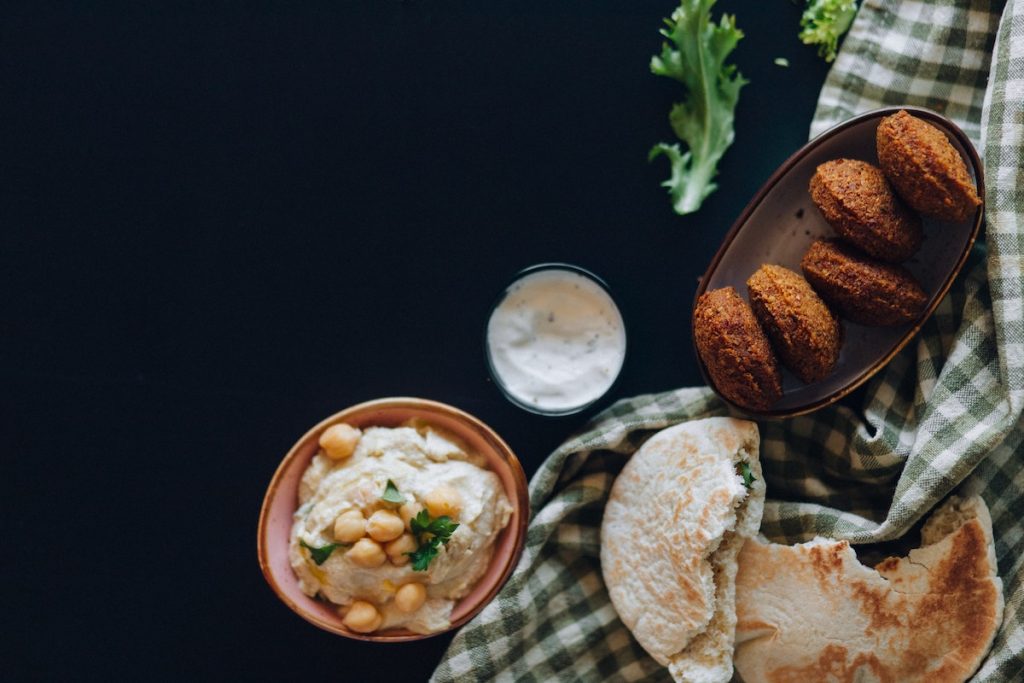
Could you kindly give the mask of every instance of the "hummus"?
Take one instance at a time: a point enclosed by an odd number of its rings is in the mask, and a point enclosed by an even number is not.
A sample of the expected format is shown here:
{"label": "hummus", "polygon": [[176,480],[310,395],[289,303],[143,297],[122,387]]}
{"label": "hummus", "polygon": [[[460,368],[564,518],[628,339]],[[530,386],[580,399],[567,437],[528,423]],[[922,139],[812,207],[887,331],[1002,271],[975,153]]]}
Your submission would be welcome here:
{"label": "hummus", "polygon": [[[455,602],[469,593],[488,568],[497,534],[508,524],[512,509],[497,475],[484,468],[484,460],[451,435],[419,421],[397,428],[372,427],[361,433],[345,425],[356,436],[346,454],[339,456],[322,437],[322,450],[315,455],[299,483],[299,503],[290,539],[289,558],[303,592],[337,604],[343,616],[356,603],[360,620],[371,605],[378,612],[370,623],[349,628],[363,632],[401,627],[422,635],[447,629]],[[368,536],[353,543],[339,543],[339,537],[351,541],[351,534],[337,530],[336,523],[344,515],[346,521],[384,517],[398,525],[397,516],[401,517],[402,542],[421,548],[433,537],[419,532],[409,519],[409,512],[421,510],[433,520],[441,516],[432,504],[441,491],[447,496],[441,509],[458,525],[445,543],[433,543],[437,551],[424,570],[417,571],[405,548],[378,541],[372,521],[366,524]],[[427,595],[416,600],[412,611],[407,601],[395,600],[398,591],[409,583],[422,584]],[[369,544],[377,554],[368,561],[361,556]],[[407,506],[395,502],[396,494]],[[380,560],[386,548],[387,560]]]}

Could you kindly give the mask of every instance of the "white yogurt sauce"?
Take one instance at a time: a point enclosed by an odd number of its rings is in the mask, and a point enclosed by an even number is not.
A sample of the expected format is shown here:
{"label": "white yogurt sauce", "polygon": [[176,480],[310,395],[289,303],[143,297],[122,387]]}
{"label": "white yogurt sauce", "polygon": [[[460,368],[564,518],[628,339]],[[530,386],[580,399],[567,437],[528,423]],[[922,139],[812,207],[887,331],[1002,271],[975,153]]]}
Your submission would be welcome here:
{"label": "white yogurt sauce", "polygon": [[572,271],[561,269],[546,269],[527,274],[511,285],[490,317],[487,330],[488,353],[496,378],[510,396],[522,404],[540,412],[567,412],[584,406],[597,399],[609,389],[619,373],[625,357],[626,339],[623,320],[617,306],[604,288],[589,278]]}

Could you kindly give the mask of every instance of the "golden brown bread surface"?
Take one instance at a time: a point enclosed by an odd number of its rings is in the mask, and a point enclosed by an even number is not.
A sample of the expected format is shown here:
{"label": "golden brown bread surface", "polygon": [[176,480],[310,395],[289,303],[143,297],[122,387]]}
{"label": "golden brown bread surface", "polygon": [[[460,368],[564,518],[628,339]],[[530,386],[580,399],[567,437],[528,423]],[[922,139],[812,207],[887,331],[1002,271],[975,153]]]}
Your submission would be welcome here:
{"label": "golden brown bread surface", "polygon": [[761,543],[756,537],[746,542],[740,555],[736,587],[737,623],[734,665],[746,683],[861,683],[961,683],[969,679],[987,654],[1004,615],[1002,583],[997,573],[990,513],[980,497],[950,497],[922,528],[922,546],[903,558],[890,557],[872,569],[861,564],[848,542],[820,538],[794,546]]}
{"label": "golden brown bread surface", "polygon": [[731,286],[706,292],[699,298],[693,313],[693,332],[697,350],[715,386],[722,395],[738,405],[757,410],[766,410],[781,397],[781,376],[777,360],[763,331],[758,324],[749,306]]}
{"label": "golden brown bread surface", "polygon": [[781,359],[783,364],[806,384],[823,379],[834,369],[839,357],[842,340],[840,322],[802,276],[782,266],[765,264],[747,280],[747,284],[751,308]]}
{"label": "golden brown bread surface", "polygon": [[810,181],[810,192],[812,199],[839,237],[878,259],[894,262],[904,261],[914,254],[921,245],[923,234],[920,218],[912,213],[898,200],[881,170],[865,161],[849,159],[837,159],[820,165]]}
{"label": "golden brown bread surface", "polygon": [[802,258],[801,268],[806,278],[822,298],[837,308],[843,316],[855,323],[871,326],[895,326],[915,320],[924,310],[928,301],[928,296],[912,274],[901,266],[875,261],[836,240],[816,240]]}
{"label": "golden brown bread surface", "polygon": [[961,222],[970,218],[981,203],[964,161],[942,131],[903,110],[882,120],[876,131],[877,153],[882,170],[905,202],[921,214],[945,221]]}

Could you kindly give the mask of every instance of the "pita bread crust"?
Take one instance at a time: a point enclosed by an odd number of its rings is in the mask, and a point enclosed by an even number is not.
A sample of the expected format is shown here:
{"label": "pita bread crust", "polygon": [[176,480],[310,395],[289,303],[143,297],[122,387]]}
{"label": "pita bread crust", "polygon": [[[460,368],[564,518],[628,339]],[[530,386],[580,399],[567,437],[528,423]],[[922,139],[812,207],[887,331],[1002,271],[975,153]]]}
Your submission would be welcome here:
{"label": "pita bread crust", "polygon": [[[655,434],[634,454],[616,480],[605,510],[601,533],[601,559],[603,575],[616,611],[641,645],[679,681],[728,681],[732,674],[736,558],[745,540],[756,534],[763,509],[764,487],[758,457],[759,435],[755,423],[728,418],[711,418],[677,425]],[[756,479],[748,492],[736,470],[737,462],[747,461]]]}
{"label": "pita bread crust", "polygon": [[861,564],[847,542],[819,539],[793,546],[748,542],[741,551],[737,581],[737,625],[735,667],[745,683],[864,682],[959,682],[967,680],[983,660],[1001,623],[1003,610],[1002,584],[997,575],[989,511],[980,497],[964,499],[953,496],[929,519],[922,531],[923,548],[912,550],[906,558],[887,558],[873,570]]}

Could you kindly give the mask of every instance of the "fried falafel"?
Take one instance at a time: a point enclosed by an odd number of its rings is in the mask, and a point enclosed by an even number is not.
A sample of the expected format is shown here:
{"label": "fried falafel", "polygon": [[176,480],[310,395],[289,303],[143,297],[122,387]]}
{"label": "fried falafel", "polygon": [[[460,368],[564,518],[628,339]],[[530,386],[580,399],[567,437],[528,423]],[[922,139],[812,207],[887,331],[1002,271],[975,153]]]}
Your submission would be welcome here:
{"label": "fried falafel", "polygon": [[898,262],[906,260],[918,250],[924,237],[920,218],[904,206],[893,192],[883,172],[878,168],[866,162],[852,159],[838,159],[820,164],[810,182],[810,192],[812,199],[839,237],[874,257],[885,261]]}
{"label": "fried falafel", "polygon": [[750,307],[731,286],[706,292],[699,297],[693,313],[693,328],[695,345],[713,384],[724,397],[738,405],[756,410],[766,410],[782,396],[782,381],[778,361],[764,332],[758,324]]}
{"label": "fried falafel", "polygon": [[802,276],[782,266],[765,264],[746,281],[752,310],[784,365],[806,384],[821,380],[830,374],[838,362],[842,340],[842,330],[838,319]]}
{"label": "fried falafel", "polygon": [[970,218],[981,202],[963,159],[942,131],[928,123],[902,110],[881,120],[876,132],[877,152],[881,168],[901,198],[911,207],[922,214],[943,221],[962,222]]}
{"label": "fried falafel", "polygon": [[805,276],[821,297],[834,306],[850,321],[868,326],[895,326],[913,321],[925,311],[929,297],[914,276],[901,266],[879,262],[836,240],[816,240],[802,258],[801,268]]}

